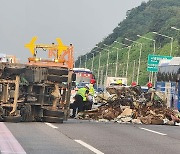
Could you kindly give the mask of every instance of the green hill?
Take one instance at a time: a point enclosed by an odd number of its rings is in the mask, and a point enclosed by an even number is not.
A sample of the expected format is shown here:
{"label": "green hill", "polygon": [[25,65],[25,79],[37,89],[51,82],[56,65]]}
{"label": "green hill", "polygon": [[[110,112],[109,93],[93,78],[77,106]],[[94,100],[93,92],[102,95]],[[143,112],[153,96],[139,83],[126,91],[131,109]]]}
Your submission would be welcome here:
{"label": "green hill", "polygon": [[[140,63],[139,76],[139,84],[144,85],[148,82],[149,78],[149,72],[147,72],[147,58],[149,54],[153,54],[155,43],[155,54],[161,55],[165,55],[180,56],[180,47],[179,49],[180,41],[180,31],[170,28],[173,26],[180,29],[180,0],[150,0],[148,3],[144,2],[139,6],[130,10],[126,14],[126,19],[119,23],[117,27],[107,37],[97,44],[98,48],[94,47],[91,52],[79,57],[75,64],[76,67],[79,67],[81,63],[81,67],[85,66],[85,60],[87,68],[91,69],[92,65],[93,53],[94,55],[93,71],[97,79],[99,73],[99,80],[103,83],[105,75],[111,76],[115,76],[116,70],[117,66],[117,76],[124,77],[128,76],[128,83],[130,84],[133,80],[136,81],[138,73],[138,67]],[[129,61],[128,69],[127,70],[128,54],[128,48],[120,50],[122,48],[127,47],[119,43],[122,43],[131,46]],[[108,70],[106,73],[106,68],[108,53],[109,49],[109,55]],[[118,62],[116,65],[117,59],[117,47],[119,55],[118,58]],[[139,64],[140,51],[141,49],[142,53]],[[129,41],[124,38],[127,38],[136,42]],[[156,32],[162,35],[158,35],[152,32]],[[100,69],[99,66],[99,60],[100,58]],[[139,35],[146,38],[136,36]],[[99,58],[101,52],[102,57]],[[142,51],[141,48],[141,44],[142,42]],[[171,45],[172,47],[172,54],[171,51]]]}

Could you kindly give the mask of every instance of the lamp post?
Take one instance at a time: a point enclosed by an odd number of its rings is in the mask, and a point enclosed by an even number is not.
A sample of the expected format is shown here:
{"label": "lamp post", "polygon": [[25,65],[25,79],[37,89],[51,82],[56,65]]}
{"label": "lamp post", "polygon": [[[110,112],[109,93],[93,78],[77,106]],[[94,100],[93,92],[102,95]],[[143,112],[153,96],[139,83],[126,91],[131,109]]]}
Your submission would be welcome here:
{"label": "lamp post", "polygon": [[90,53],[93,54],[93,57],[91,67],[91,71],[93,71],[94,60],[94,53]]}
{"label": "lamp post", "polygon": [[134,59],[133,69],[132,82],[134,81],[135,68],[136,63]]}
{"label": "lamp post", "polygon": [[118,63],[118,61],[119,57],[118,59],[119,55],[118,53],[120,52],[118,52],[119,48],[113,47],[111,47],[117,50],[116,63],[115,76],[116,78],[117,76],[117,71],[118,65],[117,67]]}
{"label": "lamp post", "polygon": [[[153,54],[155,54],[156,46],[155,47],[156,41],[157,40],[151,39],[140,35],[136,35],[141,38],[142,38],[153,41],[154,46],[154,50]],[[151,81],[152,83],[153,77],[153,73],[152,71],[149,75],[149,83]]]}
{"label": "lamp post", "polygon": [[128,73],[129,61],[129,56],[131,48],[131,46],[128,46],[129,50],[128,48],[127,60],[126,73],[126,78],[128,78],[127,75],[128,77]]}
{"label": "lamp post", "polygon": [[[179,42],[179,34],[180,34],[180,29],[177,28],[176,27],[171,27],[173,29],[177,31],[178,31],[178,42]],[[179,51],[179,45],[178,45],[178,51]],[[180,44],[178,43],[178,44]]]}
{"label": "lamp post", "polygon": [[80,60],[79,64],[79,68],[81,68],[81,57],[80,55],[80,59],[79,62]]}
{"label": "lamp post", "polygon": [[156,47],[155,43],[156,45],[156,40],[152,39],[139,35],[136,35],[141,38],[142,38],[153,41],[154,46],[154,50],[153,54],[155,54]]}
{"label": "lamp post", "polygon": [[85,69],[86,67],[87,57],[87,53],[85,56],[86,57],[85,60]]}
{"label": "lamp post", "polygon": [[[107,55],[106,73],[105,76],[107,80],[107,74],[108,74],[108,63],[109,63],[109,50],[106,50],[106,51],[108,51],[108,54]],[[108,45],[105,44],[102,45],[109,47]],[[105,50],[105,49],[104,49]]]}
{"label": "lamp post", "polygon": [[[99,55],[99,66],[98,66],[98,81],[97,81],[97,85],[99,81],[100,63],[101,63],[101,52],[99,52],[100,53],[100,55]],[[109,50],[96,46],[98,48],[103,50],[106,50],[108,52],[108,55],[109,55]],[[108,62],[109,62],[109,58],[107,58],[107,63],[106,65],[108,69]],[[107,74],[107,69],[106,69],[106,74]],[[106,75],[106,78],[107,78],[107,75]],[[108,56],[108,57],[110,57]],[[97,86],[98,86],[98,85]]]}
{"label": "lamp post", "polygon": [[129,48],[127,57],[127,61],[126,72],[126,79],[128,74],[129,58],[129,54],[131,49],[131,46],[129,46],[120,42],[116,41],[114,41],[114,42],[125,46]]}
{"label": "lamp post", "polygon": [[99,60],[98,64],[99,62],[98,67],[98,74],[97,87],[99,87],[99,76],[100,66],[101,60],[100,62],[101,58],[101,52],[99,52]]}
{"label": "lamp post", "polygon": [[125,38],[126,40],[139,44],[140,46],[139,60],[138,68],[137,77],[137,85],[139,81],[140,67],[141,61],[142,47],[142,43],[135,41]]}
{"label": "lamp post", "polygon": [[114,41],[114,42],[125,46],[129,46],[127,45],[117,41]]}
{"label": "lamp post", "polygon": [[171,44],[170,57],[172,54],[173,42],[173,37],[168,36],[166,35],[160,34],[156,32],[151,32],[157,35],[162,36],[168,38],[172,39],[171,40]]}
{"label": "lamp post", "polygon": [[180,29],[179,29],[175,27],[170,27],[175,30],[180,31]]}

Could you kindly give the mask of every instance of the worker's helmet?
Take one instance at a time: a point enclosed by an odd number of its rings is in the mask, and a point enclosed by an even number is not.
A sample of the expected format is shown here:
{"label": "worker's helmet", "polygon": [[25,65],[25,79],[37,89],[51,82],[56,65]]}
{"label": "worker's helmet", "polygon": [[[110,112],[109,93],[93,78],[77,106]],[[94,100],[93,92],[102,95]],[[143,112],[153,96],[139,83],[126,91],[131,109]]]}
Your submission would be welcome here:
{"label": "worker's helmet", "polygon": [[90,89],[90,88],[89,84],[85,84],[85,88]]}
{"label": "worker's helmet", "polygon": [[137,85],[137,83],[136,82],[132,82],[131,85],[133,87]]}
{"label": "worker's helmet", "polygon": [[122,84],[122,80],[117,80],[117,84]]}
{"label": "worker's helmet", "polygon": [[95,79],[91,79],[90,82],[91,84],[95,84],[96,82],[96,80]]}
{"label": "worker's helmet", "polygon": [[148,88],[152,88],[152,83],[150,82],[148,82],[147,85]]}

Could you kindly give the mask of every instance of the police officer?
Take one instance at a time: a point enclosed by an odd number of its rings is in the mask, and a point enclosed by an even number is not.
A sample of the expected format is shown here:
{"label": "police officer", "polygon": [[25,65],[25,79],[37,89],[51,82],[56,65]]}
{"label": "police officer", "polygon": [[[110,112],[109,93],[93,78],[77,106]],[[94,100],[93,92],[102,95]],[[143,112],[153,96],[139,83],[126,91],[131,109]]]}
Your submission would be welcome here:
{"label": "police officer", "polygon": [[84,105],[87,100],[87,99],[89,92],[89,85],[87,84],[86,83],[85,87],[81,88],[77,91],[77,93],[74,98],[75,100],[70,106],[71,109],[73,109],[73,113],[71,117],[74,118],[76,115],[76,109],[78,109],[77,113],[82,112],[80,111],[84,111]]}

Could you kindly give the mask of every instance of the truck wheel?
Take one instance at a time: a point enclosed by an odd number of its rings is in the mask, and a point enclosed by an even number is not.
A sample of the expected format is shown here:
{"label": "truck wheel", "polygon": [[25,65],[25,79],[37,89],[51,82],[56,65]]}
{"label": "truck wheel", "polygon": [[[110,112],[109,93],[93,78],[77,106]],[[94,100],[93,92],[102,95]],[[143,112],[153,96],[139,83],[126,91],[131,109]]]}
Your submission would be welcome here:
{"label": "truck wheel", "polygon": [[12,122],[16,123],[21,122],[21,116],[4,116],[3,118],[5,122]]}
{"label": "truck wheel", "polygon": [[47,78],[48,81],[62,83],[63,82],[67,82],[68,81],[68,77],[66,76],[60,76],[52,75],[48,75]]}
{"label": "truck wheel", "polygon": [[74,72],[72,75],[72,81],[76,81],[76,74]]}
{"label": "truck wheel", "polygon": [[54,69],[56,68],[52,69],[54,68],[49,68],[48,70],[48,74],[51,75],[57,75],[61,76],[64,75],[68,75],[68,70],[63,68],[61,69]]}
{"label": "truck wheel", "polygon": [[43,116],[45,117],[42,117],[43,122],[56,123],[63,123],[63,118],[53,117]]}
{"label": "truck wheel", "polygon": [[44,109],[43,112],[44,117],[45,116],[56,117],[63,118],[64,116],[64,112],[59,110],[54,110]]}

